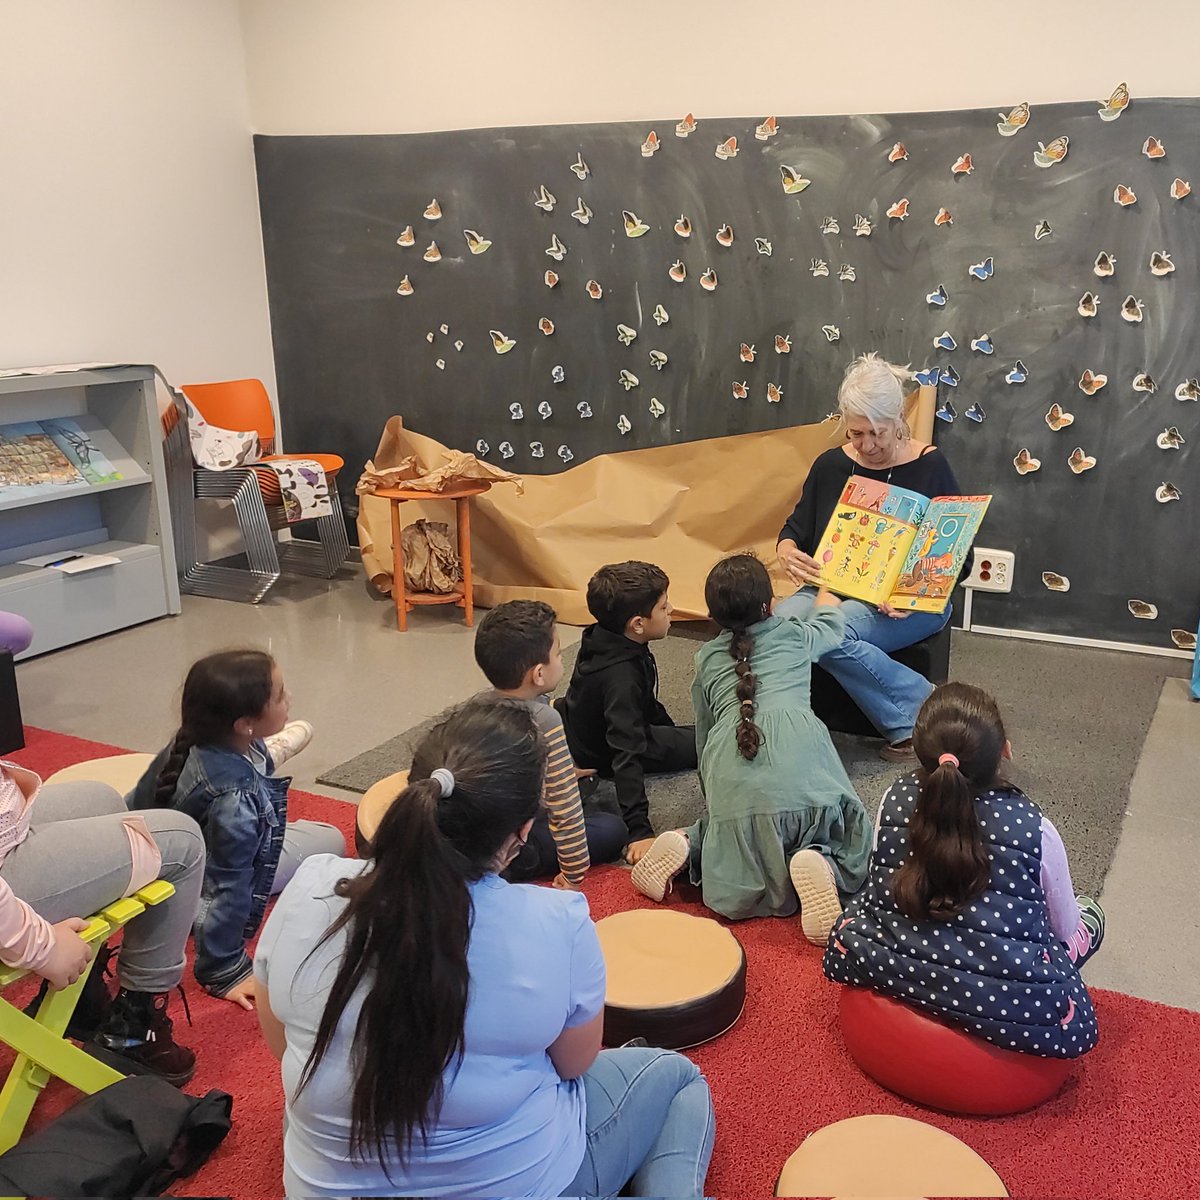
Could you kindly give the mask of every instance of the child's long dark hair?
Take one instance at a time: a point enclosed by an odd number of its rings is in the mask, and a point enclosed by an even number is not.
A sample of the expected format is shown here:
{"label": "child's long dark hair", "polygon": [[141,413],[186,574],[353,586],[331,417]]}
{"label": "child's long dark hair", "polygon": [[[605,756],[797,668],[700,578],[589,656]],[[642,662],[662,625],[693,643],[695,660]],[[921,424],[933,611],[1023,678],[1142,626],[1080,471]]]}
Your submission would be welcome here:
{"label": "child's long dark hair", "polygon": [[705,599],[712,619],[731,632],[730,653],[734,660],[737,677],[736,696],[740,703],[740,717],[736,734],[739,753],[747,760],[754,760],[765,737],[755,722],[757,679],[749,666],[754,641],[748,632],[749,626],[761,621],[768,615],[773,596],[773,588],[765,566],[752,554],[744,553],[725,558],[710,571],[705,584]]}
{"label": "child's long dark hair", "polygon": [[[453,711],[421,740],[414,755],[409,782],[382,818],[374,840],[374,863],[359,875],[339,881],[335,892],[349,902],[321,941],[345,929],[347,941],[297,1090],[303,1091],[329,1049],[339,1021],[356,990],[363,984],[364,996],[350,1054],[353,1085],[350,1112],[351,1151],[363,1156],[374,1151],[386,1173],[389,1144],[406,1160],[416,1136],[423,1141],[442,1108],[444,1070],[463,1055],[469,976],[467,955],[473,908],[467,884],[494,870],[496,855],[504,841],[539,811],[546,755],[529,709],[517,703],[473,701]],[[441,781],[429,778],[439,766],[453,773],[453,790],[444,797]]]}
{"label": "child's long dark hair", "polygon": [[212,654],[195,662],[187,673],[182,692],[180,725],[157,780],[155,798],[157,805],[169,807],[182,769],[193,746],[225,742],[230,738],[235,722],[242,718],[258,716],[270,700],[275,662],[270,655],[258,650],[242,649]]}
{"label": "child's long dark hair", "polygon": [[[1007,737],[995,699],[980,689],[960,682],[938,686],[922,706],[913,733],[913,745],[920,763],[920,792],[908,829],[909,855],[892,879],[893,896],[900,911],[912,919],[948,920],[960,913],[968,903],[984,892],[990,881],[990,864],[976,809],[976,797],[998,783],[998,772]],[[959,765],[938,760],[952,754]]]}

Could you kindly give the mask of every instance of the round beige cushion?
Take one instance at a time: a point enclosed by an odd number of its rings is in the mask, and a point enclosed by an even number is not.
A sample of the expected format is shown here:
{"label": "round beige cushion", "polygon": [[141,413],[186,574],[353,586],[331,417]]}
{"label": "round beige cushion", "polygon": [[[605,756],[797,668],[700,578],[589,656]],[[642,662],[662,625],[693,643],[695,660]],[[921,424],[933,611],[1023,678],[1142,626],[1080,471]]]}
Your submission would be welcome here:
{"label": "round beige cushion", "polygon": [[680,1049],[709,1041],[729,1029],[739,1017],[745,1000],[746,960],[742,947],[730,931],[712,919],[696,917],[665,909],[626,911],[598,921],[597,929],[607,968],[604,1041],[608,1045],[619,1045],[634,1037],[644,1037],[651,1045]]}
{"label": "round beige cushion", "polygon": [[866,1115],[839,1121],[812,1133],[786,1162],[778,1180],[775,1196],[880,1197],[1007,1197],[1007,1190],[998,1175],[974,1150],[950,1134],[918,1120],[890,1115]]}
{"label": "round beige cushion", "polygon": [[383,815],[407,785],[410,772],[406,770],[389,775],[372,785],[359,803],[356,819],[356,845],[360,854],[366,856]]}
{"label": "round beige cushion", "polygon": [[154,756],[147,753],[129,753],[79,762],[56,772],[43,782],[47,784],[84,781],[93,781],[107,783],[117,790],[123,797],[132,791],[152,762]]}

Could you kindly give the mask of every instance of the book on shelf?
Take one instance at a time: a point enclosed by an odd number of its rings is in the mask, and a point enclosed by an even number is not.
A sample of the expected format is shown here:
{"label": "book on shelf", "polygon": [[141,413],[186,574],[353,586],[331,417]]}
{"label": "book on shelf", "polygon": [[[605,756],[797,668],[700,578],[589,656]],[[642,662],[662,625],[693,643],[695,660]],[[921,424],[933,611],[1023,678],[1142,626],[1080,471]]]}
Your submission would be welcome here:
{"label": "book on shelf", "polygon": [[932,499],[890,484],[852,475],[847,482],[814,555],[821,571],[819,583],[834,592],[878,605],[887,603],[896,609],[937,613],[944,611],[992,496],[940,496]]}
{"label": "book on shelf", "polygon": [[76,418],[61,417],[0,426],[0,488],[6,497],[50,495],[61,489],[77,489],[120,481],[123,477]]}

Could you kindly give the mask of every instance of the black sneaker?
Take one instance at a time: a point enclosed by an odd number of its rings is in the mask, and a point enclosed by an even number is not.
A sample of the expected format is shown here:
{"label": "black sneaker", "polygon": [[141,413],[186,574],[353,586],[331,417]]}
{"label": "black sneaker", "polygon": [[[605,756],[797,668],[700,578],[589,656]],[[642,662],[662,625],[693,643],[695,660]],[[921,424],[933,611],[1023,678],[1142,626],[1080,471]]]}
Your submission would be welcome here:
{"label": "black sneaker", "polygon": [[172,1037],[172,1020],[167,1016],[168,994],[139,992],[121,989],[114,1000],[108,1016],[85,1049],[94,1056],[124,1074],[158,1075],[174,1086],[181,1087],[191,1080],[195,1067],[195,1054],[190,1050],[177,1044]]}
{"label": "black sneaker", "polygon": [[[66,1036],[79,1041],[87,1041],[91,1039],[107,1017],[114,1001],[106,979],[112,974],[111,961],[117,952],[108,945],[104,944],[97,950],[95,963],[82,989],[66,1029]],[[49,981],[43,980],[36,996],[23,1010],[27,1016],[35,1019],[39,1008],[49,989]]]}

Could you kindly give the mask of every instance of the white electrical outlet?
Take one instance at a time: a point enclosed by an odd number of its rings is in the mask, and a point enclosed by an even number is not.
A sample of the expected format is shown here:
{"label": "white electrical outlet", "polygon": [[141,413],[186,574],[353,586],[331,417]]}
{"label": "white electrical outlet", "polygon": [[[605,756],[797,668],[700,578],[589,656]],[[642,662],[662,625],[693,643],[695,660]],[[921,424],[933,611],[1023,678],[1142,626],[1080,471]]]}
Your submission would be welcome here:
{"label": "white electrical outlet", "polygon": [[975,547],[973,568],[970,575],[962,580],[963,587],[985,591],[1007,593],[1011,591],[1015,559],[1014,552]]}

